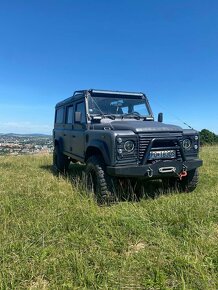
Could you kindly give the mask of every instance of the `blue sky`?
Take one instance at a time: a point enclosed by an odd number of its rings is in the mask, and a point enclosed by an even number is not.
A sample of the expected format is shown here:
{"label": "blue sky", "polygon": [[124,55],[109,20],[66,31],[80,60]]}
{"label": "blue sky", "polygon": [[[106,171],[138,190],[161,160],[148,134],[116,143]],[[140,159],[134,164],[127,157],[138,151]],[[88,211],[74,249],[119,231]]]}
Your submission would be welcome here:
{"label": "blue sky", "polygon": [[145,92],[148,96],[155,115],[160,111],[164,112],[164,122],[181,124],[180,119],[190,124],[197,129],[208,128],[218,134],[218,1],[214,0],[203,1],[199,0],[124,0],[117,1],[95,0],[45,0],[32,1],[0,0],[0,132],[33,133],[50,133],[53,125],[54,105],[60,100],[68,97],[77,89],[95,88]]}

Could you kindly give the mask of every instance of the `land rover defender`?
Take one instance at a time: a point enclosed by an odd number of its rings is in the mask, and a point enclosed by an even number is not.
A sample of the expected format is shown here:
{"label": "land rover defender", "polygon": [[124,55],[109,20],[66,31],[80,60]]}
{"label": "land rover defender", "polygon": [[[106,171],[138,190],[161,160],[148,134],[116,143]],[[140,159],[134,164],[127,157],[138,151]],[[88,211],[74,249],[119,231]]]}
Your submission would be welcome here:
{"label": "land rover defender", "polygon": [[187,191],[191,191],[196,188],[198,181],[198,169],[202,164],[202,160],[198,159],[199,149],[199,136],[198,132],[192,129],[183,129],[178,126],[163,123],[163,114],[159,113],[157,122],[155,120],[148,99],[144,93],[139,93],[99,90],[92,89],[88,90],[76,91],[73,96],[58,103],[55,108],[55,121],[53,133],[54,147],[53,163],[58,170],[64,172],[68,170],[70,162],[81,162],[86,163],[86,174],[88,187],[92,183],[92,189],[100,201],[114,196],[116,189],[116,180],[120,178],[137,179],[143,180],[150,179],[162,179],[165,183],[170,185],[177,184],[181,190]]}

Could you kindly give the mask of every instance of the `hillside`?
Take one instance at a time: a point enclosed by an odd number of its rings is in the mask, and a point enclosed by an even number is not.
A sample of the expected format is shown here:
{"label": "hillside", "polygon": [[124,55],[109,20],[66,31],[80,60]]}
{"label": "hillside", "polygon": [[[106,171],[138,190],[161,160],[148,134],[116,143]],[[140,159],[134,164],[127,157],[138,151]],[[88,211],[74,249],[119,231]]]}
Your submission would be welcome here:
{"label": "hillside", "polygon": [[71,175],[67,178],[53,175],[51,168],[51,156],[14,156],[0,157],[0,270],[0,289],[134,289],[218,289],[218,246],[218,147],[204,147],[201,156],[204,161],[204,165],[201,169],[199,188],[190,194],[181,194],[177,193],[162,195],[159,186],[154,186],[156,198],[145,198],[138,202],[121,202],[110,207],[99,207],[85,192],[79,178],[81,174],[81,166],[71,166]]}

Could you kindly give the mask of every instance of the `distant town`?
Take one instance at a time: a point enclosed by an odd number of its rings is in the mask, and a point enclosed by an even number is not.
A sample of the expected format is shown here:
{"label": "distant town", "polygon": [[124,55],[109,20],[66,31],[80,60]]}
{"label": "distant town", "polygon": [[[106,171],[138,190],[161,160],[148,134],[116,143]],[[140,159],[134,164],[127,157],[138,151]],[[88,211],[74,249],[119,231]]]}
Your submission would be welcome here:
{"label": "distant town", "polygon": [[0,156],[3,155],[18,155],[41,154],[45,154],[52,153],[53,151],[53,145],[52,136],[48,135],[33,134],[31,135],[9,134],[0,134]]}

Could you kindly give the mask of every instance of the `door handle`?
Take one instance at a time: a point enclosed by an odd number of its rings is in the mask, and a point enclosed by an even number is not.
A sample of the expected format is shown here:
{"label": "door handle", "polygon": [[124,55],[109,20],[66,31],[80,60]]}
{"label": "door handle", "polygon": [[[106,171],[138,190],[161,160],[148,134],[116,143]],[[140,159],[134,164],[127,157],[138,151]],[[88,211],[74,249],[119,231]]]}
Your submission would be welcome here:
{"label": "door handle", "polygon": [[63,136],[66,136],[66,134],[63,134]]}
{"label": "door handle", "polygon": [[77,136],[73,135],[71,136],[74,138]]}

